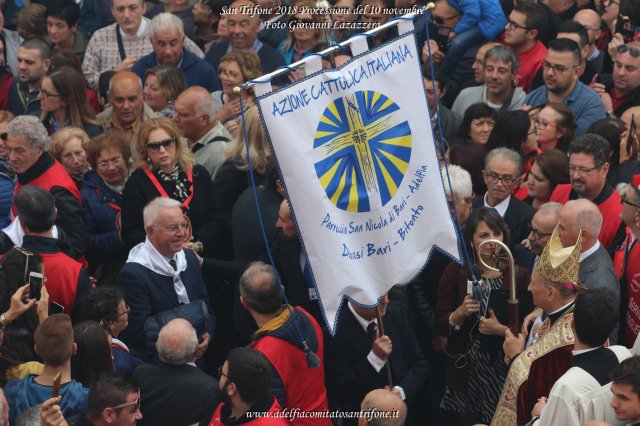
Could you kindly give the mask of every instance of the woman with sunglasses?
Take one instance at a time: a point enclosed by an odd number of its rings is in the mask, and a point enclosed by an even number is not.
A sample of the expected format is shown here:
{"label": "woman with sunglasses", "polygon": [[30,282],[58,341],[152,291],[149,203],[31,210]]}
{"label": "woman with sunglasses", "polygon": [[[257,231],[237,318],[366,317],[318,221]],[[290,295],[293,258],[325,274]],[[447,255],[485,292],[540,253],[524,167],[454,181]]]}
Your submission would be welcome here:
{"label": "woman with sunglasses", "polygon": [[120,237],[122,198],[123,189],[130,173],[130,165],[131,151],[129,142],[120,136],[112,133],[99,135],[88,144],[86,150],[87,161],[93,169],[86,173],[81,190],[85,241],[85,255],[89,263],[90,275],[95,277],[101,285],[114,284],[118,272],[126,260],[128,252]]}
{"label": "woman with sunglasses", "polygon": [[281,42],[278,48],[279,53],[283,56],[287,65],[298,61],[312,53],[322,51],[328,47],[327,37],[325,29],[320,28],[325,21],[325,15],[321,13],[316,13],[316,2],[312,0],[300,0],[293,3],[293,9],[298,12],[289,14],[287,38]]}
{"label": "woman with sunglasses", "polygon": [[95,112],[90,105],[86,97],[85,85],[83,76],[71,67],[64,66],[44,77],[41,84],[41,89],[38,95],[42,110],[41,120],[50,135],[65,127],[72,126],[83,129],[91,138],[103,132],[102,128],[96,119]]}
{"label": "woman with sunglasses", "polygon": [[215,245],[214,211],[217,204],[213,195],[211,176],[203,166],[196,164],[193,156],[186,146],[174,122],[166,118],[155,118],[144,122],[136,145],[137,157],[136,167],[125,185],[123,193],[121,236],[126,246],[130,248],[144,241],[146,237],[142,211],[149,202],[158,197],[172,198],[181,203],[188,227],[184,243],[186,247],[192,249],[201,255],[206,254]]}
{"label": "woman with sunglasses", "polygon": [[130,310],[129,306],[125,304],[124,296],[118,287],[101,285],[91,291],[83,302],[79,318],[83,321],[94,321],[110,333],[112,342],[111,347],[115,369],[119,374],[132,375],[134,369],[139,365],[144,362],[130,354],[129,349],[125,343],[118,339],[120,333],[128,326],[128,317]]}

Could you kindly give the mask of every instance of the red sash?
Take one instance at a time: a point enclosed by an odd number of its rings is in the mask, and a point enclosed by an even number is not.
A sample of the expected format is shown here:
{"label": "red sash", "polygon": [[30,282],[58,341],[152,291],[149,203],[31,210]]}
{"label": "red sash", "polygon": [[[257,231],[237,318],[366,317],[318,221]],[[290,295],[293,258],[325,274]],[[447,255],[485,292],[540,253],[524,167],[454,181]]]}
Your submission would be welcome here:
{"label": "red sash", "polygon": [[[160,183],[153,172],[147,168],[144,168],[145,173],[161,196],[168,198],[172,198],[168,194],[164,188]],[[182,206],[183,211],[187,210],[190,203],[193,197],[194,193],[193,177],[191,168],[187,168],[186,175],[187,173],[187,179],[190,185],[191,194],[183,201]]]}

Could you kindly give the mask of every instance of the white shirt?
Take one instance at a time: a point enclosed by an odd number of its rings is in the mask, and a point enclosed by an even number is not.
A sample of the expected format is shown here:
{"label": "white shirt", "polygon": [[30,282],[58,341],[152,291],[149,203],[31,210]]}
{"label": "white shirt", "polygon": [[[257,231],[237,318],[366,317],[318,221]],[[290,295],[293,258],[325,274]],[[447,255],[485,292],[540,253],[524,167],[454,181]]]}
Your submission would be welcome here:
{"label": "white shirt", "polygon": [[588,257],[597,251],[600,246],[600,242],[597,240],[593,247],[581,253],[579,257],[579,262],[581,263]]}
{"label": "white shirt", "polygon": [[506,199],[494,206],[490,206],[487,202],[487,195],[485,192],[484,201],[484,206],[486,207],[495,209],[501,217],[504,217],[510,201],[511,195],[509,195]]}

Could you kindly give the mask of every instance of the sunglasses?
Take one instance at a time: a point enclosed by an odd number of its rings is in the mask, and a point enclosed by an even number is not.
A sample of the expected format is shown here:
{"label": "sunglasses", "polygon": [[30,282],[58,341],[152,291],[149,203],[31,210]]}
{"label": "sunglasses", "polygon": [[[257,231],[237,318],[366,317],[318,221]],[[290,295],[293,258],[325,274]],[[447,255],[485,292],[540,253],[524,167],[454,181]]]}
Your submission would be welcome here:
{"label": "sunglasses", "polygon": [[444,25],[446,22],[447,21],[454,19],[460,16],[459,14],[455,14],[455,15],[448,17],[443,17],[435,15],[432,15],[432,18],[435,23],[440,26]]}
{"label": "sunglasses", "polygon": [[135,404],[137,410],[140,410],[141,407],[140,402],[140,392],[138,392],[138,398],[134,401],[123,403],[115,406],[109,407],[107,408],[115,409],[119,409],[127,407]]}
{"label": "sunglasses", "polygon": [[633,47],[626,45],[622,45],[618,47],[617,52],[620,53],[624,53],[629,52],[629,53],[632,57],[636,58],[640,56],[640,50],[634,47]]}
{"label": "sunglasses", "polygon": [[175,136],[169,138],[161,141],[155,142],[150,142],[145,144],[146,147],[149,151],[158,152],[162,146],[166,150],[170,149],[174,144],[176,140]]}

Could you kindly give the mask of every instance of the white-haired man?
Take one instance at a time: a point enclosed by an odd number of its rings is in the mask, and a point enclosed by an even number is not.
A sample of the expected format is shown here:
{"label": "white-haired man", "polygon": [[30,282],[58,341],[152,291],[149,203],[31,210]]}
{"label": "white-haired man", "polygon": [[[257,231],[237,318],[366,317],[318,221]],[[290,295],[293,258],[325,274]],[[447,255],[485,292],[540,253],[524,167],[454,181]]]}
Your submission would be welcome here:
{"label": "white-haired man", "polygon": [[[112,0],[111,5],[111,10],[116,22],[98,30],[92,36],[86,49],[82,67],[84,74],[92,88],[98,90],[99,76],[106,71],[129,71],[139,58],[153,51],[149,36],[149,20],[143,17],[147,7],[143,0]],[[203,53],[195,43],[187,38],[184,43],[185,48],[200,58],[204,57]]]}
{"label": "white-haired man", "polygon": [[201,86],[212,92],[221,89],[220,81],[214,68],[209,64],[184,48],[185,37],[183,23],[178,17],[170,13],[162,13],[153,18],[150,24],[150,36],[153,52],[139,59],[131,70],[143,79],[146,71],[158,65],[169,65],[177,67],[183,72],[186,79],[187,87]]}
{"label": "white-haired man", "polygon": [[179,95],[174,104],[174,121],[181,132],[188,141],[189,147],[196,157],[196,161],[207,169],[213,179],[219,166],[222,164],[224,151],[231,140],[231,136],[225,127],[215,119],[212,113],[213,101],[209,91],[202,87],[196,86],[187,89]]}
{"label": "white-haired man", "polygon": [[198,358],[204,353],[208,346],[214,318],[209,308],[207,314],[196,309],[204,303],[208,304],[209,298],[200,269],[200,265],[194,251],[182,248],[187,226],[179,201],[168,198],[158,197],[151,201],[143,210],[144,225],[147,235],[146,241],[137,245],[131,250],[128,258],[118,277],[118,284],[124,293],[126,302],[130,308],[129,323],[125,333],[125,341],[132,349],[154,355],[154,346],[157,335],[157,325],[166,319],[188,315],[199,330],[200,338],[196,354]]}
{"label": "white-haired man", "polygon": [[219,393],[218,381],[195,366],[197,356],[198,338],[196,331],[186,319],[177,318],[170,321],[160,330],[156,346],[160,362],[159,365],[144,364],[135,369],[133,376],[140,386],[141,408],[143,419],[139,424],[144,425],[161,425],[196,424],[202,420],[208,420],[214,412]]}

